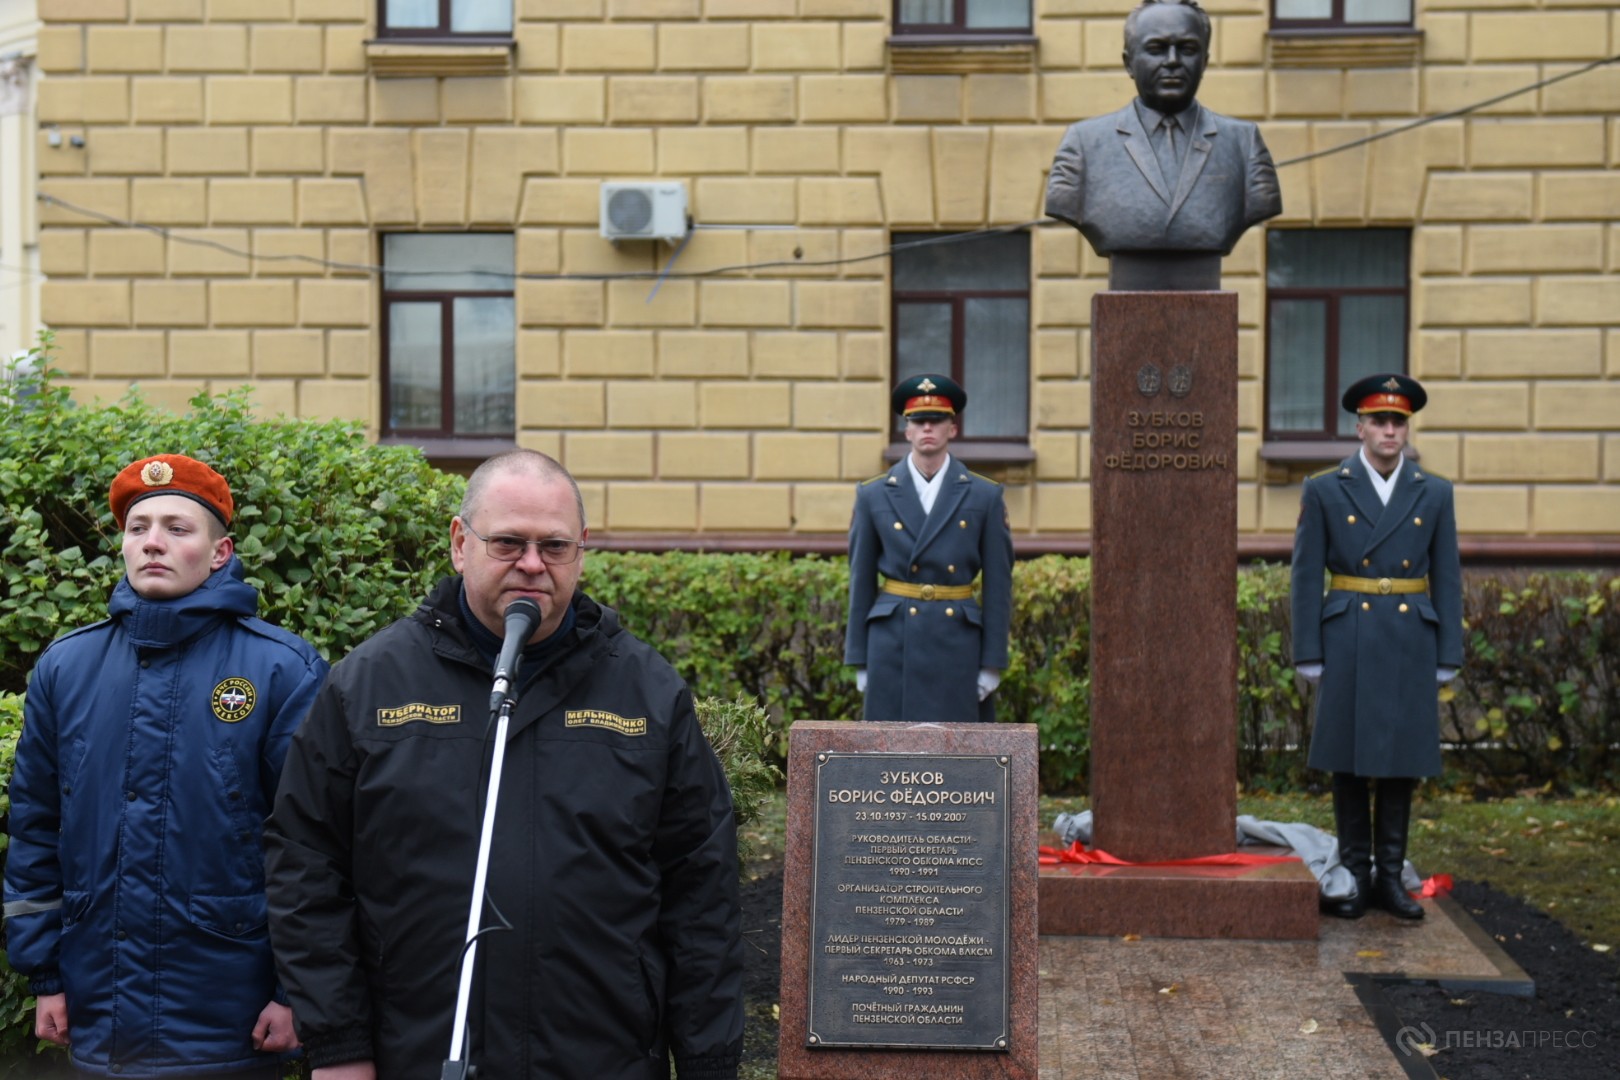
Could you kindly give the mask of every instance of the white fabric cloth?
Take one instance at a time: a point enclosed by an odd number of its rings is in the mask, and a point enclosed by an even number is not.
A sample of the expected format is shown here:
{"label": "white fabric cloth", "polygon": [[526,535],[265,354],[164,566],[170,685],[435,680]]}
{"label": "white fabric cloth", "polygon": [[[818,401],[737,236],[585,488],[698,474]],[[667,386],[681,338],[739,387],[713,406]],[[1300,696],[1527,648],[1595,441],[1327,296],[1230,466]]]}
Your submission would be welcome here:
{"label": "white fabric cloth", "polygon": [[931,479],[925,479],[916,465],[913,455],[908,454],[906,461],[920,501],[924,510],[925,516],[930,513],[938,494],[942,488],[945,475],[949,472],[952,462],[948,454],[944,462]]}
{"label": "white fabric cloth", "polygon": [[1317,684],[1322,677],[1324,666],[1322,662],[1296,664],[1296,671],[1298,675],[1312,685]]}
{"label": "white fabric cloth", "polygon": [[864,668],[856,668],[856,683],[858,692],[864,695],[867,687],[867,670]]}

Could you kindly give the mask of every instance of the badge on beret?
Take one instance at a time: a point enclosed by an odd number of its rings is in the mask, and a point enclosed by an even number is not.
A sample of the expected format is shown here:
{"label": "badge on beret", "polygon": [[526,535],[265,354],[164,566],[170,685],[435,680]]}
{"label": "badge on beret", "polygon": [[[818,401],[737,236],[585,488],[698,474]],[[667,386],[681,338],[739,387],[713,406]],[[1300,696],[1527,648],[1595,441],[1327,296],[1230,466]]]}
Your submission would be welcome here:
{"label": "badge on beret", "polygon": [[140,476],[144,484],[149,487],[165,486],[173,482],[174,470],[168,463],[161,460],[152,460],[142,470]]}
{"label": "badge on beret", "polygon": [[1402,387],[1398,379],[1392,376],[1381,385],[1386,389],[1393,392],[1400,391]]}
{"label": "badge on beret", "polygon": [[214,688],[211,699],[212,709],[218,719],[227,723],[236,723],[246,718],[253,710],[256,703],[256,690],[250,681],[239,677],[231,677],[222,681]]}
{"label": "badge on beret", "polygon": [[925,393],[930,393],[938,387],[931,379],[925,377],[917,384],[917,388],[921,390]]}

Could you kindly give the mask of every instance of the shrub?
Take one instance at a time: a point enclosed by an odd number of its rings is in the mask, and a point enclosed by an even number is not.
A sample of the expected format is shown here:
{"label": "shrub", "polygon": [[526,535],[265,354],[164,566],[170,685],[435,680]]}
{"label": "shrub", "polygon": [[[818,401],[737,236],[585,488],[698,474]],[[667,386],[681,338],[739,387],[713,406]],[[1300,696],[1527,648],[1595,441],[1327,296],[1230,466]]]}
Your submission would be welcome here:
{"label": "shrub", "polygon": [[1504,571],[1465,577],[1466,666],[1460,678],[1442,691],[1444,736],[1456,746],[1453,757],[1483,787],[1562,785],[1613,786],[1620,779],[1620,575]]}
{"label": "shrub", "polygon": [[0,393],[0,690],[20,691],[39,651],[62,631],[104,618],[106,599],[122,574],[118,530],[106,502],[111,480],[129,462],[156,453],[183,453],[207,462],[228,478],[237,507],[232,532],[250,582],[260,589],[260,615],[308,639],[331,660],[414,607],[434,580],[449,570],[444,529],[463,491],[463,480],[434,470],[414,447],[370,445],[356,423],[253,420],[247,391],[193,398],[190,412],[180,417],[149,405],[135,392],[113,406],[80,409],[48,374],[26,378],[17,393]]}
{"label": "shrub", "polygon": [[[700,723],[728,778],[739,833],[760,818],[766,801],[774,794],[782,778],[779,770],[766,759],[766,742],[771,732],[768,713],[755,701],[740,695],[732,701],[709,697],[695,699],[695,707]],[[740,862],[747,863],[746,841],[740,841]]]}

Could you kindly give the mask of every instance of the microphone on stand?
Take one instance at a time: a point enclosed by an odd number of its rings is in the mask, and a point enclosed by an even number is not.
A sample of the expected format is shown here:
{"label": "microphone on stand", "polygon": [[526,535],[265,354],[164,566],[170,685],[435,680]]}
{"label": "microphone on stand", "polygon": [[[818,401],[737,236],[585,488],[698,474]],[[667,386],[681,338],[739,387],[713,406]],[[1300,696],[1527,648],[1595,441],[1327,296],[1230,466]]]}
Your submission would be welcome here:
{"label": "microphone on stand", "polygon": [[502,647],[494,668],[494,679],[490,703],[491,713],[497,711],[502,704],[514,698],[513,690],[515,686],[523,648],[540,623],[542,612],[534,600],[525,597],[514,600],[507,607],[504,614],[505,628]]}

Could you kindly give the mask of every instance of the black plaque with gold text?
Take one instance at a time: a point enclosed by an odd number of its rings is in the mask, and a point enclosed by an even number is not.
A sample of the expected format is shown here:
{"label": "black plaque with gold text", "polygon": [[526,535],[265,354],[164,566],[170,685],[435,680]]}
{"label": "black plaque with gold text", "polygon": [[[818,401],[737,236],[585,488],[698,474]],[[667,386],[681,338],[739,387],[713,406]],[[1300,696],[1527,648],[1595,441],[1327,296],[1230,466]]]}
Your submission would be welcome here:
{"label": "black plaque with gold text", "polygon": [[1004,1051],[1009,1050],[1009,859],[1008,759],[1003,756],[824,752],[817,755],[806,1046]]}

